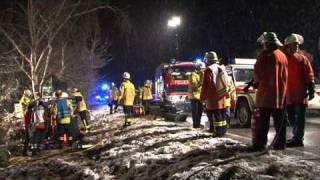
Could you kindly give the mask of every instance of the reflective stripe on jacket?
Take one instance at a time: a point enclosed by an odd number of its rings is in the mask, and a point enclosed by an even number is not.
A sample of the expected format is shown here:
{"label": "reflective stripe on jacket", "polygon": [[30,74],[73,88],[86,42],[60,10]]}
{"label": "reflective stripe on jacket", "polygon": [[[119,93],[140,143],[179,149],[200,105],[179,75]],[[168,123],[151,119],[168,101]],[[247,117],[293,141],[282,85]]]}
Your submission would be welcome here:
{"label": "reflective stripe on jacket", "polygon": [[288,85],[287,104],[291,104],[302,103],[307,104],[306,95],[307,84],[314,80],[314,73],[310,62],[308,58],[299,53],[295,53],[291,56],[287,56],[288,58]]}
{"label": "reflective stripe on jacket", "polygon": [[152,100],[152,92],[150,84],[146,84],[146,82],[143,87],[141,89],[140,94],[140,98],[143,100]]}
{"label": "reflective stripe on jacket", "polygon": [[266,51],[263,51],[258,55],[254,70],[254,77],[255,81],[259,83],[258,89],[256,97],[256,107],[261,108],[272,108],[281,109],[284,107],[284,103],[287,89],[288,74],[288,70],[287,68],[288,64],[286,55],[278,49],[270,52]]}
{"label": "reflective stripe on jacket", "polygon": [[202,76],[201,78],[202,74],[201,71],[195,71],[197,72],[192,72],[190,77],[189,78],[189,85],[188,89],[189,93],[189,98],[191,99],[195,99],[199,100],[200,98],[201,89],[202,81]]}
{"label": "reflective stripe on jacket", "polygon": [[119,100],[122,101],[123,101],[123,105],[128,106],[133,106],[135,95],[135,89],[134,85],[129,81],[131,80],[124,80],[121,85],[120,88],[120,95]]}

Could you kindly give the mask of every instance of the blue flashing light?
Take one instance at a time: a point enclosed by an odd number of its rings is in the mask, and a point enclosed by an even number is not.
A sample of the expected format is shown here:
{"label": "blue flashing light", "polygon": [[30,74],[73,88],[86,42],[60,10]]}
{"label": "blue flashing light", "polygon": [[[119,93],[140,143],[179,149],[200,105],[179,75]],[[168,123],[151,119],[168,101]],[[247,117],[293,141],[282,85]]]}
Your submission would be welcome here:
{"label": "blue flashing light", "polygon": [[102,96],[98,95],[94,97],[97,99],[100,99],[101,97]]}
{"label": "blue flashing light", "polygon": [[109,99],[109,96],[105,96],[105,99]]}
{"label": "blue flashing light", "polygon": [[108,84],[102,84],[101,88],[102,90],[106,90],[110,88],[109,87]]}
{"label": "blue flashing light", "polygon": [[201,58],[197,58],[195,61],[195,63],[201,63],[202,61],[202,59]]}

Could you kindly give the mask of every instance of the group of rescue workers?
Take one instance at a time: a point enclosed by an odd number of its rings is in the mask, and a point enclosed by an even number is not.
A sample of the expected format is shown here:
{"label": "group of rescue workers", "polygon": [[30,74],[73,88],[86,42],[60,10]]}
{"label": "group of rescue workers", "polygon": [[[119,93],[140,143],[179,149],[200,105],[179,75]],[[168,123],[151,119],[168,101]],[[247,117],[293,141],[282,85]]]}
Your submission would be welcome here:
{"label": "group of rescue workers", "polygon": [[[256,90],[256,98],[252,144],[249,150],[256,151],[265,149],[271,116],[273,116],[274,124],[276,131],[276,137],[272,147],[277,150],[288,147],[303,146],[305,116],[307,101],[314,97],[314,74],[309,60],[299,49],[299,45],[303,43],[303,36],[296,34],[291,34],[285,38],[284,47],[274,32],[264,32],[257,40],[263,45],[263,49],[258,55],[254,70],[253,81],[249,83],[245,91],[252,85]],[[89,114],[84,99],[79,90],[75,88],[69,95],[59,90],[55,92],[53,100],[46,102],[40,98],[33,100],[31,91],[26,89],[20,101],[23,109],[25,122],[25,144],[24,153],[25,155],[30,141],[32,154],[37,154],[42,148],[45,139],[57,140],[60,149],[66,141],[70,145],[76,144],[81,146],[83,134],[90,128],[89,121]],[[225,137],[231,117],[230,112],[232,102],[235,103],[236,97],[235,86],[232,79],[227,73],[225,67],[215,51],[205,53],[204,63],[198,63],[196,69],[189,78],[189,98],[191,102],[193,128],[201,128],[201,118],[204,108],[209,121],[209,132],[213,132],[213,137]],[[113,82],[110,89],[110,114],[117,112],[119,102],[123,107],[124,117],[124,126],[129,126],[135,110],[136,98],[136,90],[128,72],[124,72],[119,90]],[[140,91],[139,99],[142,100],[142,110],[147,116],[150,112],[150,103],[152,99],[152,85],[150,80],[146,80]],[[288,115],[288,119],[293,129],[293,138],[286,141],[286,114]]]}
{"label": "group of rescue workers", "polygon": [[[265,32],[256,40],[264,46],[257,58],[254,68],[254,75],[253,79],[244,89],[246,92],[251,85],[256,91],[256,100],[254,116],[254,121],[252,129],[252,146],[249,147],[248,151],[259,151],[266,148],[267,140],[267,135],[269,130],[270,116],[273,117],[276,133],[275,140],[272,144],[273,149],[280,150],[290,147],[304,146],[303,140],[304,136],[305,118],[306,109],[308,100],[314,99],[315,86],[313,70],[310,61],[299,49],[299,45],[303,43],[303,36],[292,33],[285,38],[284,45],[281,43],[274,32]],[[192,110],[193,128],[199,128],[204,104],[209,123],[209,131],[212,132],[214,137],[220,137],[225,136],[230,118],[230,102],[236,100],[235,87],[231,78],[227,74],[225,67],[221,64],[216,52],[210,51],[205,54],[205,59],[206,64],[200,63],[197,70],[191,74],[189,81],[189,88]],[[286,141],[286,123],[289,122],[293,130],[291,139]]]}
{"label": "group of rescue workers", "polygon": [[28,150],[31,149],[32,155],[38,155],[42,149],[44,149],[46,145],[58,145],[58,148],[63,148],[64,143],[72,147],[77,148],[81,148],[82,144],[82,140],[84,133],[90,129],[89,121],[90,117],[85,101],[80,91],[76,88],[68,94],[59,90],[55,91],[50,100],[46,100],[40,97],[37,93],[34,99],[31,90],[25,90],[23,95],[20,100],[20,103],[24,114],[25,136],[23,155],[27,155]]}

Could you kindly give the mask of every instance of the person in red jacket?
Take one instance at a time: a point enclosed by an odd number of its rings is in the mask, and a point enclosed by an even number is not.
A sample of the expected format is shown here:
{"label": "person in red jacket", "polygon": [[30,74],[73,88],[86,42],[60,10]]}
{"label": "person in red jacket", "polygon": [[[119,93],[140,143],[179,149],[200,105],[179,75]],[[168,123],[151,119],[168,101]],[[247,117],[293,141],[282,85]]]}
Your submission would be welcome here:
{"label": "person in red jacket", "polygon": [[212,132],[214,137],[222,137],[226,134],[227,128],[227,122],[225,116],[225,111],[224,98],[226,94],[225,91],[221,90],[225,87],[219,88],[219,80],[218,76],[221,74],[226,73],[224,67],[219,65],[219,60],[217,55],[214,51],[206,52],[205,59],[208,65],[204,72],[204,77],[200,95],[200,101],[205,103],[206,112],[209,120],[210,127],[209,131]]}
{"label": "person in red jacket", "polygon": [[255,137],[253,137],[253,145],[249,149],[253,151],[258,151],[264,149],[267,143],[267,135],[269,130],[270,120],[270,116],[273,115],[274,124],[276,132],[276,138],[274,143],[273,148],[277,150],[281,149],[285,149],[286,145],[286,127],[284,119],[284,114],[285,100],[287,89],[287,75],[288,77],[287,64],[288,64],[286,55],[278,47],[283,45],[278,39],[274,32],[266,32],[262,36],[263,39],[259,38],[264,46],[264,50],[258,55],[256,63],[254,67],[254,81],[258,83],[258,87],[256,97],[256,107],[261,117],[255,119],[255,127],[254,131]]}
{"label": "person in red jacket", "polygon": [[285,38],[284,47],[284,51],[288,58],[288,83],[287,104],[287,108],[288,118],[293,130],[293,135],[292,139],[288,140],[287,147],[291,147],[304,146],[303,142],[305,122],[305,115],[306,111],[307,101],[306,96],[310,101],[314,96],[314,73],[309,59],[300,52],[299,51],[299,45],[303,43],[303,36],[293,33]]}

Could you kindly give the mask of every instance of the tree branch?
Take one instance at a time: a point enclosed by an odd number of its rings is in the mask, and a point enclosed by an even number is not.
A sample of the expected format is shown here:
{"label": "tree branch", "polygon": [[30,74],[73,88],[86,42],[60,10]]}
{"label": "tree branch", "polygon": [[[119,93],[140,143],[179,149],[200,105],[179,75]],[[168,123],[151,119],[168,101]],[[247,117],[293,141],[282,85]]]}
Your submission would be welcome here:
{"label": "tree branch", "polygon": [[31,64],[31,60],[26,56],[27,55],[23,53],[23,52],[12,37],[0,26],[0,30],[5,36],[14,47],[18,52],[24,59],[25,60],[30,64]]}

